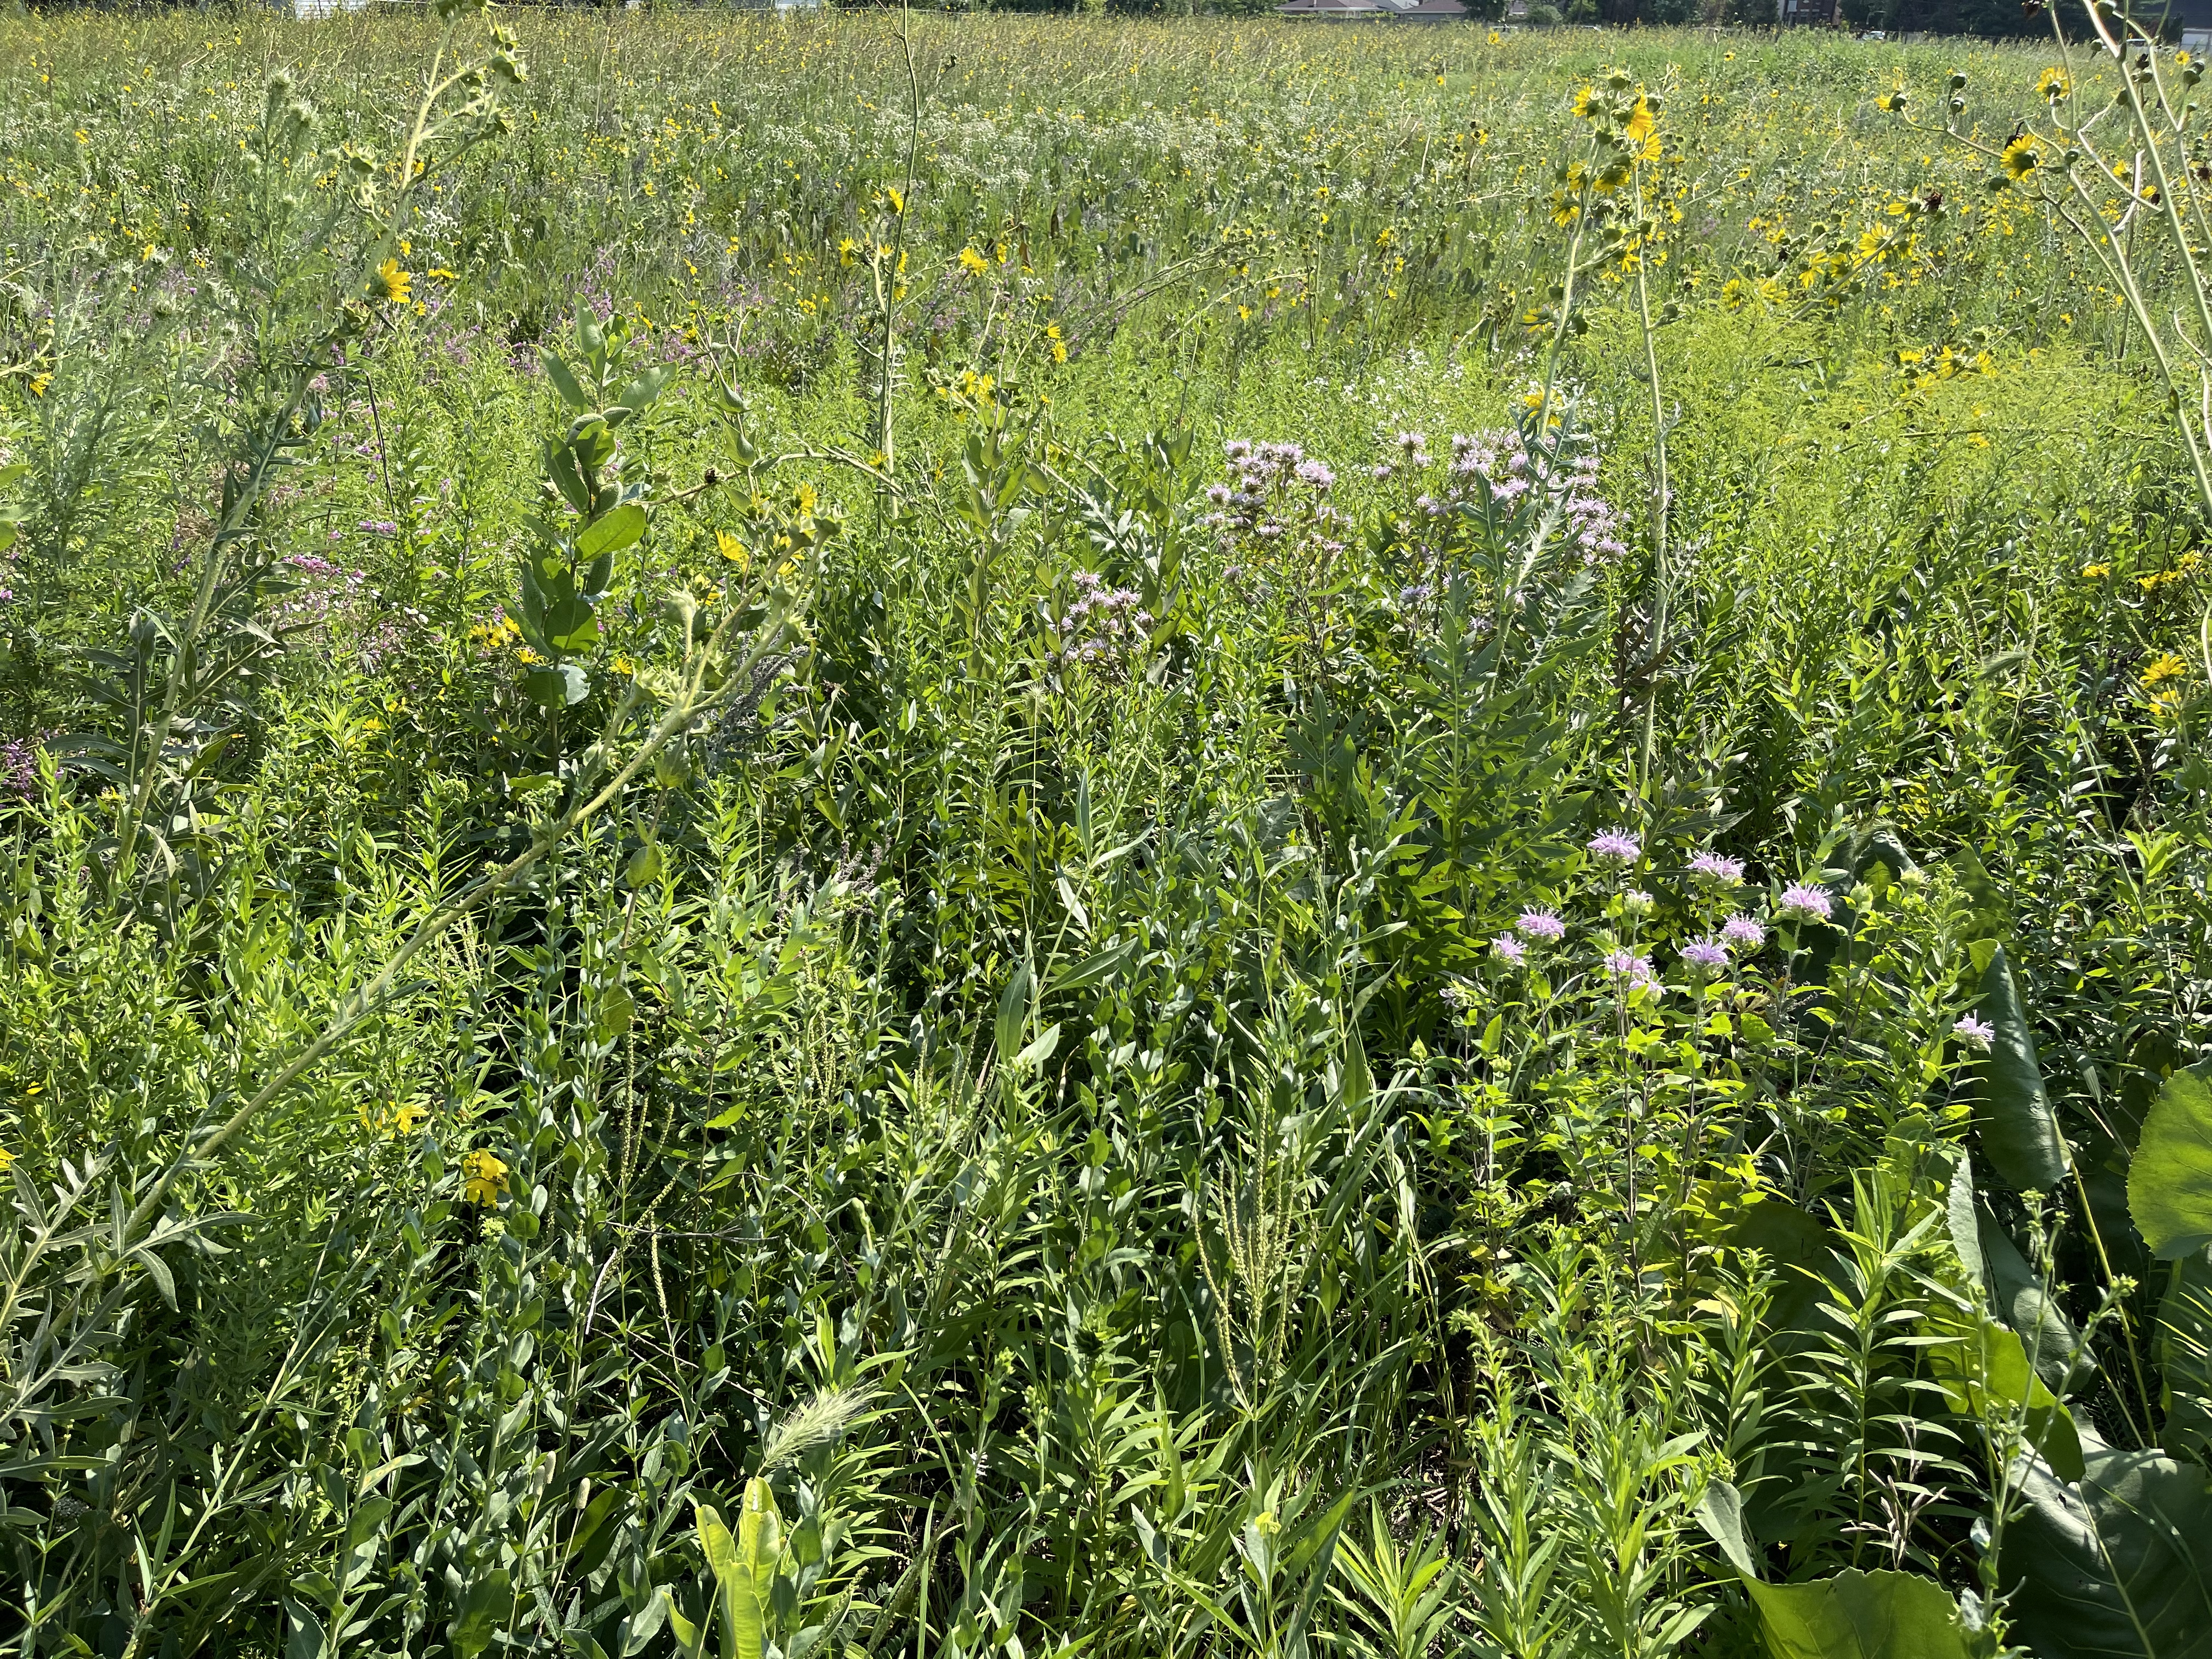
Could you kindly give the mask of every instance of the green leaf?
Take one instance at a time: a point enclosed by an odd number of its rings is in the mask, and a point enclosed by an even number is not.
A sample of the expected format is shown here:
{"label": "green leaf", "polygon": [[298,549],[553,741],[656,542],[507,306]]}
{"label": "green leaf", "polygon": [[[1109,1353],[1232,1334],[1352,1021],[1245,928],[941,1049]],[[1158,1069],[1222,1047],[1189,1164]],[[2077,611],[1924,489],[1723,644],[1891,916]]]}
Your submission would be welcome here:
{"label": "green leaf", "polygon": [[2173,1261],[2212,1244],[2212,1083],[2207,1064],[2200,1064],[2168,1077],[2152,1104],[2128,1171],[2129,1211],[2156,1259]]}
{"label": "green leaf", "polygon": [[1001,1066],[1012,1065],[1022,1048],[1021,1037],[1027,1025],[1032,987],[1031,975],[1026,963],[1017,963],[1000,1001],[994,1025],[994,1044]]}
{"label": "green leaf", "polygon": [[1984,1074],[1979,1126],[1983,1152],[1997,1175],[2015,1190],[2055,1191],[2067,1172],[2066,1153],[2040,1070],[2033,1038],[2008,958],[2001,946],[1994,951],[1982,982],[1982,1012],[1995,1030]]}
{"label": "green leaf", "polygon": [[2201,1464],[2212,1464],[2212,1251],[2200,1251],[2175,1263],[2158,1314],[2157,1344],[2166,1395],[2163,1444],[2169,1451],[2192,1458]]}
{"label": "green leaf", "polygon": [[1057,1047],[1061,1032],[1060,1024],[1054,1023],[1015,1056],[1013,1069],[1019,1074],[1040,1069],[1048,1062]]}
{"label": "green leaf", "polygon": [[645,508],[635,501],[623,503],[587,526],[577,538],[579,556],[586,561],[629,547],[641,539],[647,526]]}
{"label": "green leaf", "polygon": [[736,1551],[740,1577],[733,1600],[736,1627],[736,1659],[763,1659],[770,1595],[782,1550],[780,1514],[768,1481],[756,1477],[747,1482],[740,1515]]}
{"label": "green leaf", "polygon": [[2204,1469],[2156,1451],[2118,1451],[2092,1441],[2079,1488],[2068,1486],[2039,1466],[2029,1466],[2021,1491],[2028,1508],[2006,1529],[1999,1577],[2009,1595],[2010,1632],[2040,1659],[2212,1659],[2212,1489]]}
{"label": "green leaf", "polygon": [[1963,1267],[1977,1286],[1984,1284],[1986,1267],[1980,1244],[1970,1154],[1962,1153],[1955,1168],[1947,1196],[1947,1220],[1948,1234]]}
{"label": "green leaf", "polygon": [[581,669],[572,664],[536,667],[525,675],[524,691],[538,706],[548,708],[571,706],[582,701],[588,693],[588,684]]}
{"label": "green leaf", "polygon": [[1741,1496],[1731,1483],[1711,1481],[1694,1513],[1741,1577],[1757,1609],[1765,1647],[1774,1659],[1970,1659],[1972,1650],[1950,1596],[1934,1581],[1904,1572],[1846,1571],[1830,1579],[1792,1585],[1762,1583],[1743,1527]]}
{"label": "green leaf", "polygon": [[1050,981],[1050,988],[1055,992],[1065,992],[1113,981],[1137,958],[1137,941],[1133,938],[1110,946],[1078,962]]}
{"label": "green leaf", "polygon": [[1829,1579],[1799,1584],[1770,1584],[1753,1581],[1746,1585],[1759,1611],[1762,1635],[1772,1659],[1970,1659],[1972,1650],[1951,1596],[1933,1580],[1902,1571],[1847,1570]]}
{"label": "green leaf", "polygon": [[1759,1577],[1743,1528],[1741,1492],[1730,1482],[1717,1479],[1710,1483],[1695,1511],[1696,1518],[1719,1545],[1729,1561],[1744,1578],[1754,1581]]}
{"label": "green leaf", "polygon": [[1978,1234],[1990,1301],[1999,1317],[2033,1348],[2033,1363],[2038,1374],[2055,1390],[2094,1368],[2084,1358],[2081,1373],[2074,1370],[2081,1344],[2077,1332],[2006,1231],[1984,1208],[1978,1216]]}
{"label": "green leaf", "polygon": [[1976,1309],[1964,1316],[1947,1311],[1929,1318],[1929,1333],[1946,1339],[1928,1349],[1929,1371],[1944,1391],[1954,1410],[1975,1418],[2007,1417],[2023,1410],[2026,1440],[2064,1478],[2079,1479],[2083,1468],[2083,1449],[2069,1412],[2030,1367],[2021,1339]]}
{"label": "green leaf", "polygon": [[449,1627],[448,1634],[453,1650],[462,1659],[472,1659],[489,1644],[497,1624],[512,1610],[514,1599],[509,1572],[504,1568],[495,1568],[477,1576],[464,1595],[459,1613]]}
{"label": "green leaf", "polygon": [[579,412],[588,412],[594,407],[572,371],[562,358],[550,347],[541,347],[538,354],[542,367],[564,402]]}

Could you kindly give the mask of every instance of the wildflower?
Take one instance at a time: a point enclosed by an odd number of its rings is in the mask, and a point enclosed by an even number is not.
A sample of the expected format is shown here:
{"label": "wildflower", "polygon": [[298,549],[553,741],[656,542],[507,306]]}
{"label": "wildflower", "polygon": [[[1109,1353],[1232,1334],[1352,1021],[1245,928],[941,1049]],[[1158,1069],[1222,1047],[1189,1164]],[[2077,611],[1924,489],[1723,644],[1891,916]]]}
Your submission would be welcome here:
{"label": "wildflower", "polygon": [[1546,909],[1530,908],[1523,911],[1516,920],[1515,929],[1521,936],[1530,940],[1553,943],[1564,938],[1566,930],[1565,923],[1556,914]]}
{"label": "wildflower", "polygon": [[2055,66],[2044,69],[2036,84],[2036,90],[2051,102],[2055,103],[2070,95],[2070,79],[2064,70]]}
{"label": "wildflower", "polygon": [[1316,459],[1310,459],[1300,462],[1296,469],[1296,477],[1317,489],[1326,490],[1334,483],[1334,473],[1326,464]]}
{"label": "wildflower", "polygon": [[1640,838],[1623,829],[1616,828],[1603,831],[1587,842],[1587,849],[1594,857],[1626,865],[1639,859],[1641,850]]}
{"label": "wildflower", "polygon": [[1905,88],[1898,87],[1887,94],[1877,100],[1878,107],[1887,112],[1902,113],[1906,107],[1907,97]]}
{"label": "wildflower", "polygon": [[2033,135],[2023,133],[2008,143],[2001,153],[2000,162],[2007,176],[2015,182],[2024,179],[2038,163],[2036,150],[2037,141]]}
{"label": "wildflower", "polygon": [[1984,1051],[1989,1048],[1995,1034],[1992,1024],[1970,1015],[1960,1018],[1953,1027],[1954,1033],[1971,1046]]}
{"label": "wildflower", "polygon": [[2084,567],[2081,574],[2086,579],[2094,580],[2101,579],[2109,575],[2111,572],[2110,563],[2100,562],[2089,564]]}
{"label": "wildflower", "polygon": [[1654,896],[1646,890],[1637,889],[1626,891],[1621,896],[1623,908],[1629,915],[1641,916],[1648,914],[1656,906]]}
{"label": "wildflower", "polygon": [[507,1166],[488,1151],[478,1149],[468,1153],[463,1159],[461,1171],[464,1177],[462,1197],[464,1202],[482,1206],[494,1206],[504,1193]]}
{"label": "wildflower", "polygon": [[1608,975],[1617,981],[1626,981],[1632,989],[1638,986],[1656,987],[1657,981],[1652,963],[1648,957],[1638,956],[1626,949],[1619,949],[1607,954],[1603,960],[1603,965]]}
{"label": "wildflower", "polygon": [[750,558],[749,551],[740,540],[727,531],[718,528],[715,532],[715,541],[718,552],[724,560],[738,565],[741,570],[748,565]]}
{"label": "wildflower", "polygon": [[1781,914],[1793,920],[1826,921],[1831,917],[1832,907],[1829,896],[1819,888],[1795,884],[1783,893],[1778,907]]}
{"label": "wildflower", "polygon": [[1519,965],[1525,960],[1526,947],[1519,939],[1509,933],[1498,935],[1491,941],[1491,948],[1500,958],[1511,964]]}
{"label": "wildflower", "polygon": [[1721,937],[1727,944],[1739,948],[1755,950],[1764,944],[1765,930],[1759,922],[1747,915],[1738,914],[1729,916],[1721,927]]}
{"label": "wildflower", "polygon": [[1690,873],[1702,883],[1717,887],[1735,887],[1741,884],[1745,869],[1744,861],[1709,852],[1698,854],[1689,865]]}
{"label": "wildflower", "polygon": [[410,300],[412,275],[401,267],[396,258],[388,258],[378,267],[375,276],[385,298],[392,303],[406,305]]}
{"label": "wildflower", "polygon": [[1727,949],[1723,944],[1712,939],[1699,939],[1683,946],[1680,952],[1682,961],[1693,969],[1702,971],[1716,971],[1723,969],[1728,966],[1729,959]]}
{"label": "wildflower", "polygon": [[2142,684],[2146,690],[2154,688],[2170,679],[2177,678],[2186,672],[2186,665],[2182,658],[2168,651],[2153,659],[2146,667],[2142,676]]}
{"label": "wildflower", "polygon": [[983,255],[973,247],[969,246],[963,249],[958,256],[957,262],[963,269],[975,274],[982,274],[988,270],[988,264]]}

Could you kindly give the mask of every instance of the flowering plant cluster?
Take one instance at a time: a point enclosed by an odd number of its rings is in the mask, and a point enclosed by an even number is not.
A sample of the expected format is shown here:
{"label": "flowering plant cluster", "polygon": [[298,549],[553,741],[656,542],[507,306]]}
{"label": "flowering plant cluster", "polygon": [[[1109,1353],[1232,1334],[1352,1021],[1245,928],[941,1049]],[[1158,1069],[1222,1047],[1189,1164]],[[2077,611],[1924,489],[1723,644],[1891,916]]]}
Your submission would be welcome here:
{"label": "flowering plant cluster", "polygon": [[1397,433],[1389,457],[1371,470],[1376,483],[1394,484],[1412,496],[1393,518],[1399,547],[1416,577],[1401,589],[1401,602],[1413,606],[1432,599],[1452,580],[1469,574],[1470,526],[1479,526],[1476,542],[1503,538],[1538,551],[1542,542],[1555,541],[1570,567],[1608,564],[1626,554],[1619,514],[1597,488],[1598,457],[1595,450],[1570,438],[1554,437],[1533,447],[1521,428],[1510,426],[1469,434],[1453,434],[1442,460],[1432,453],[1425,434],[1412,430]]}
{"label": "flowering plant cluster", "polygon": [[1081,570],[1072,578],[1079,594],[1051,627],[1054,653],[1063,665],[1078,664],[1097,667],[1121,668],[1147,640],[1156,620],[1143,606],[1141,595],[1133,588],[1108,586],[1105,579],[1094,573]]}
{"label": "flowering plant cluster", "polygon": [[[283,562],[293,580],[274,613],[278,631],[289,635],[305,634],[336,646],[342,630],[354,630],[362,657],[371,669],[398,651],[410,633],[431,628],[429,617],[414,606],[384,608],[382,594],[372,586],[367,572],[344,567],[320,555],[300,553],[287,556]],[[362,528],[374,531],[377,526],[366,522]]]}
{"label": "flowering plant cluster", "polygon": [[1206,524],[1218,532],[1222,548],[1234,561],[1224,574],[1231,580],[1270,571],[1310,571],[1326,565],[1345,552],[1350,524],[1329,497],[1336,476],[1327,464],[1291,442],[1256,442],[1239,438],[1224,447],[1230,476],[1207,488]]}

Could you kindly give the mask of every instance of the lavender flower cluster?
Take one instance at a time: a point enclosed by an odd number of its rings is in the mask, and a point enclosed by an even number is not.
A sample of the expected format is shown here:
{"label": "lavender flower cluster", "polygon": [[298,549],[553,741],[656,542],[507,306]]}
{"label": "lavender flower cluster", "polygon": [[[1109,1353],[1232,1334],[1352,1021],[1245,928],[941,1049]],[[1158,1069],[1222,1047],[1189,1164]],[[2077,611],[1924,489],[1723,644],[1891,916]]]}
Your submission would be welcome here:
{"label": "lavender flower cluster", "polygon": [[37,779],[36,757],[40,739],[33,735],[0,742],[0,795],[28,796],[35,786]]}
{"label": "lavender flower cluster", "polygon": [[1109,588],[1103,578],[1091,572],[1077,572],[1073,579],[1079,594],[1065,611],[1058,625],[1057,653],[1063,662],[1121,665],[1148,636],[1156,619],[1141,606],[1141,595],[1133,588]]}
{"label": "lavender flower cluster", "polygon": [[[1231,477],[1210,486],[1206,495],[1212,508],[1203,522],[1220,532],[1224,550],[1246,551],[1270,562],[1302,554],[1334,556],[1345,552],[1348,520],[1328,498],[1336,477],[1327,464],[1291,442],[1256,442],[1239,438],[1224,447]],[[1243,573],[1232,565],[1231,579]]]}
{"label": "lavender flower cluster", "polygon": [[1438,466],[1424,433],[1407,430],[1395,434],[1392,458],[1373,467],[1371,476],[1377,483],[1395,481],[1418,489],[1406,527],[1413,537],[1415,562],[1425,567],[1421,579],[1403,589],[1401,600],[1410,605],[1432,599],[1449,576],[1448,548],[1439,532],[1461,507],[1511,510],[1533,493],[1548,497],[1563,515],[1567,539],[1587,566],[1612,562],[1626,553],[1617,511],[1597,490],[1598,456],[1584,450],[1562,465],[1545,454],[1532,455],[1520,429],[1509,427],[1449,437],[1449,457]]}
{"label": "lavender flower cluster", "polygon": [[[333,636],[338,623],[359,619],[369,603],[382,599],[364,571],[348,568],[318,555],[301,553],[287,556],[283,562],[301,578],[290,594],[275,610],[280,629]],[[431,620],[417,608],[406,606],[380,615],[360,642],[361,654],[370,669],[400,649],[410,631],[429,629]],[[364,521],[361,528],[379,534],[381,521]]]}

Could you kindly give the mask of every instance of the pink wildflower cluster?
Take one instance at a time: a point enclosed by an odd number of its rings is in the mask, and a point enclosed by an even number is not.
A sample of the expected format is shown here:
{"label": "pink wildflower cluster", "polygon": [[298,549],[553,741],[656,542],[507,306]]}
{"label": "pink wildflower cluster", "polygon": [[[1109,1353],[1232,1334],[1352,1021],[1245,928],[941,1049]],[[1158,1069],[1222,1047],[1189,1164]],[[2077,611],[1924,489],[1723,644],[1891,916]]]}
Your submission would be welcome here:
{"label": "pink wildflower cluster", "polygon": [[[1206,495],[1212,509],[1203,522],[1219,532],[1224,550],[1268,563],[1306,563],[1315,556],[1334,556],[1344,553],[1349,522],[1328,499],[1335,475],[1325,462],[1308,455],[1292,442],[1256,442],[1239,439],[1224,447],[1231,477],[1210,487]],[[1234,565],[1228,573],[1233,580],[1243,571]]]}
{"label": "pink wildflower cluster", "polygon": [[[364,571],[345,568],[324,556],[303,553],[287,556],[283,563],[295,575],[295,586],[275,609],[281,631],[319,634],[333,643],[340,624],[364,625],[369,605],[382,599]],[[371,669],[399,649],[410,631],[428,628],[430,619],[417,608],[408,606],[381,612],[360,641],[359,651]]]}
{"label": "pink wildflower cluster", "polygon": [[1522,433],[1509,427],[1450,437],[1449,456],[1440,463],[1431,453],[1425,434],[1410,430],[1396,434],[1390,458],[1372,469],[1376,482],[1395,481],[1416,491],[1406,527],[1412,536],[1417,562],[1427,567],[1422,580],[1408,585],[1401,597],[1410,603],[1433,598],[1448,575],[1449,525],[1459,509],[1515,510],[1534,492],[1539,500],[1547,496],[1560,514],[1565,538],[1586,566],[1610,562],[1626,554],[1618,513],[1597,489],[1598,457],[1585,451],[1562,465],[1530,454]]}
{"label": "pink wildflower cluster", "polygon": [[1078,572],[1073,578],[1079,594],[1065,611],[1058,626],[1058,653],[1063,662],[1120,665],[1147,637],[1155,620],[1141,605],[1141,594],[1131,588],[1109,588],[1103,578],[1091,572]]}

